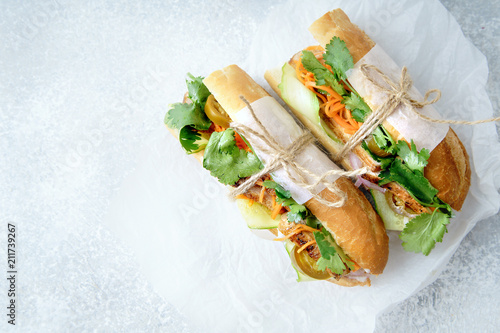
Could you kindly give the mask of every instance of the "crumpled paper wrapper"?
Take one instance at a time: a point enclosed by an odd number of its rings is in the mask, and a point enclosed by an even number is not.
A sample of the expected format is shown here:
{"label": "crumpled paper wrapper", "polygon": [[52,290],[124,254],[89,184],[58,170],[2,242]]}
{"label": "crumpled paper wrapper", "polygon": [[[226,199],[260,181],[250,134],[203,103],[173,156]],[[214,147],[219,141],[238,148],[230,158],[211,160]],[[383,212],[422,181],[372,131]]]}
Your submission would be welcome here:
{"label": "crumpled paper wrapper", "polygon": [[[474,126],[453,126],[469,152],[472,170],[471,189],[461,212],[457,212],[448,227],[448,232],[428,257],[404,251],[395,232],[390,232],[390,256],[384,274],[373,278],[370,288],[346,288],[325,282],[297,283],[295,274],[282,244],[258,238],[247,228],[234,203],[227,199],[225,189],[202,168],[195,159],[186,155],[178,143],[160,123],[141,155],[138,169],[128,177],[112,204],[106,221],[135,251],[143,272],[159,293],[187,317],[194,326],[205,332],[253,332],[277,330],[291,332],[330,330],[365,332],[374,330],[377,315],[394,306],[435,280],[465,236],[477,222],[496,213],[500,204],[500,196],[494,185],[500,175],[500,149],[494,123]],[[272,11],[260,29],[252,44],[247,64],[239,64],[267,89],[263,76],[266,69],[282,65],[290,56],[308,45],[316,44],[307,30],[308,26],[327,11],[340,7],[401,66],[406,65],[417,87],[422,91],[432,88],[440,88],[444,97],[435,105],[444,118],[474,120],[492,117],[492,110],[485,88],[488,72],[486,59],[463,35],[457,23],[438,1],[405,1],[352,3],[347,1],[307,2],[293,1]]]}

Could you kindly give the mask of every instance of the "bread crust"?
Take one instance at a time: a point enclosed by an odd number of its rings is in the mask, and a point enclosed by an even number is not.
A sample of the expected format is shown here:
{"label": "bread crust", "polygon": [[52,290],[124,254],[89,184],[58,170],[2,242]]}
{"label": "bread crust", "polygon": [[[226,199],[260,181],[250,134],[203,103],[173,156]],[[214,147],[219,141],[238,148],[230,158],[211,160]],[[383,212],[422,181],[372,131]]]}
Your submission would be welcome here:
{"label": "bread crust", "polygon": [[[450,128],[446,136],[431,153],[428,164],[424,171],[425,176],[438,191],[438,197],[456,210],[460,210],[466,198],[470,185],[470,178],[471,172],[469,158],[464,146],[454,131]],[[334,35],[343,39],[352,55],[355,63],[365,55],[376,44],[357,25],[353,24],[340,8],[327,13],[313,23],[309,29],[315,39],[324,47]],[[297,117],[307,126],[330,153],[334,156],[340,151],[341,146],[329,138],[326,133],[315,126],[296,110],[292,110]],[[276,78],[276,74],[266,73],[265,77],[275,92],[280,93],[278,88],[281,78]],[[372,164],[366,162],[367,153],[358,146],[353,150],[366,165],[373,168]],[[395,139],[405,139],[386,121],[382,124]],[[345,158],[341,165],[347,169],[353,169]],[[341,140],[345,142],[350,136],[342,131]],[[405,140],[410,141],[411,137]]]}
{"label": "bread crust", "polygon": [[240,95],[243,95],[248,102],[251,103],[261,98],[270,95],[259,85],[244,71],[236,65],[233,64],[212,73],[203,80],[203,82],[218,102],[224,109],[230,117],[234,119],[234,115],[246,106],[245,102],[241,100]]}
{"label": "bread crust", "polygon": [[315,39],[324,47],[325,47],[335,35],[345,41],[352,56],[355,64],[358,61],[375,46],[375,42],[368,37],[365,32],[356,25],[352,23],[346,14],[340,9],[335,9],[325,14],[314,22],[309,28],[309,30]]}
{"label": "bread crust", "polygon": [[[332,235],[337,243],[344,251],[348,256],[364,269],[368,269],[373,274],[382,274],[388,259],[388,237],[383,223],[380,218],[375,212],[367,199],[352,183],[349,179],[342,177],[335,182],[337,187],[347,195],[347,200],[343,207],[337,208],[327,207],[314,198],[305,203],[306,207],[321,221],[323,225]],[[338,200],[338,196],[326,189],[319,194],[324,199],[332,201]]]}
{"label": "bread crust", "polygon": [[[315,215],[332,234],[339,245],[345,250],[346,254],[363,268],[368,269],[374,274],[381,274],[388,259],[388,238],[383,223],[363,194],[357,189],[349,179],[342,177],[335,182],[340,189],[346,193],[349,198],[344,206],[339,208],[334,208],[326,206],[314,198],[305,203],[306,207]],[[238,96],[243,95],[250,103],[268,95],[266,91],[257,84],[252,78],[236,65],[231,65],[206,77],[204,82],[207,87],[230,116],[235,114],[246,106]],[[326,188],[319,195],[328,200],[337,200],[335,195]]]}
{"label": "bread crust", "polygon": [[447,203],[455,210],[461,210],[470,186],[471,172],[469,161],[469,157],[465,148],[455,132],[451,128],[443,140],[432,152],[428,160],[428,164],[424,170],[424,175],[435,188],[439,190],[438,197],[443,201]]}

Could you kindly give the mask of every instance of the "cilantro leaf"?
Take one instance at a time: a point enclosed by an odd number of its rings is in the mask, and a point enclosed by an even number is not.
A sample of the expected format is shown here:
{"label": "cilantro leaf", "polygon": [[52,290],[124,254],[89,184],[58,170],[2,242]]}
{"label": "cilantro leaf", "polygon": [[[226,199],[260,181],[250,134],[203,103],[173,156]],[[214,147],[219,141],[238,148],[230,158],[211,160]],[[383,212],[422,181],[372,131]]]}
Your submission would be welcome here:
{"label": "cilantro leaf", "polygon": [[352,56],[346,46],[345,42],[338,37],[333,37],[330,42],[330,43],[326,45],[326,51],[324,55],[325,63],[331,66],[333,71],[338,79],[347,79],[346,71],[352,68],[354,65]]}
{"label": "cilantro leaf", "polygon": [[364,140],[361,144],[363,149],[368,152],[371,157],[380,164],[382,170],[383,170],[389,167],[393,161],[395,157],[394,156],[382,157],[379,156],[373,153],[370,149],[365,141]]}
{"label": "cilantro leaf", "polygon": [[181,129],[186,126],[191,126],[196,129],[201,130],[206,130],[210,127],[212,123],[205,114],[202,108],[198,104],[194,103],[176,103],[172,104],[170,109],[167,113],[164,120],[165,124],[169,127],[175,129]]}
{"label": "cilantro leaf", "polygon": [[364,122],[369,113],[371,113],[371,109],[357,93],[351,92],[351,96],[344,97],[343,102],[347,109],[351,110],[351,114],[354,119],[359,122]]}
{"label": "cilantro leaf", "polygon": [[210,92],[207,87],[203,83],[203,77],[194,77],[192,74],[188,73],[188,77],[186,81],[189,97],[194,103],[200,105],[201,109],[203,110],[205,106],[206,101],[210,94]]}
{"label": "cilantro leaf", "polygon": [[339,83],[334,74],[333,74],[316,58],[314,54],[310,51],[306,50],[302,52],[301,60],[303,65],[306,70],[313,73],[318,86],[326,85],[331,87],[337,93],[342,96],[347,94],[342,84]]}
{"label": "cilantro leaf", "polygon": [[274,181],[268,180],[267,180],[263,182],[263,185],[268,188],[274,189],[276,194],[279,199],[289,199],[291,198],[291,194],[290,191],[286,190],[280,185]]}
{"label": "cilantro leaf", "polygon": [[408,167],[412,170],[417,170],[423,173],[424,167],[428,164],[427,160],[430,156],[430,153],[428,149],[423,148],[420,153],[417,151],[416,146],[411,139],[411,149],[405,141],[401,140],[397,144],[398,154],[403,160]]}
{"label": "cilantro leaf", "polygon": [[209,98],[210,93],[206,86],[202,83],[203,77],[195,77],[189,73],[186,82],[191,103],[176,103],[171,105],[164,118],[164,122],[168,127],[181,130],[186,126],[190,126],[195,129],[200,130],[208,130],[212,123],[205,114],[204,109],[208,96]]}
{"label": "cilantro leaf", "polygon": [[288,206],[290,210],[287,215],[288,221],[291,222],[299,222],[305,220],[306,220],[307,216],[309,212],[307,208],[303,205],[296,203],[295,203]]}
{"label": "cilantro leaf", "polygon": [[336,248],[336,244],[331,234],[324,228],[319,231],[313,233],[319,249],[322,256],[317,260],[318,269],[324,271],[327,267],[333,272],[337,274],[342,274],[346,268],[344,263],[341,258],[337,252]]}
{"label": "cilantro leaf", "polygon": [[238,180],[253,175],[264,167],[256,155],[239,148],[236,145],[234,129],[230,128],[222,132],[215,132],[211,134],[209,141],[205,150],[203,162],[203,167],[210,171],[211,175],[218,178],[221,183],[228,185],[234,185]]}
{"label": "cilantro leaf", "polygon": [[375,142],[379,148],[389,153],[390,154],[396,154],[397,152],[397,147],[396,142],[392,137],[382,125],[380,125],[372,132],[372,136],[375,141]]}
{"label": "cilantro leaf", "polygon": [[298,204],[291,196],[290,191],[286,190],[280,185],[274,181],[266,180],[263,184],[265,187],[274,189],[277,196],[277,202],[283,206],[289,207],[289,210],[287,214],[287,218],[289,222],[295,222],[295,223],[303,221],[309,222],[312,225],[316,225],[313,220],[313,218],[317,220],[304,205]]}
{"label": "cilantro leaf", "polygon": [[394,159],[389,168],[380,172],[379,176],[381,179],[379,185],[385,185],[391,181],[395,181],[405,188],[413,197],[425,204],[432,205],[434,201],[434,198],[438,192],[438,190],[434,188],[424,176],[423,173],[417,170],[412,171],[409,167],[404,164],[401,159]]}
{"label": "cilantro leaf", "polygon": [[197,130],[190,126],[184,126],[179,133],[179,140],[182,146],[188,154],[196,153],[202,150],[207,146],[208,140],[201,135]]}
{"label": "cilantro leaf", "polygon": [[436,242],[442,242],[443,237],[447,230],[446,226],[449,222],[450,216],[436,209],[432,214],[425,213],[421,214],[408,222],[399,237],[403,242],[402,245],[406,251],[418,253],[420,252],[427,256],[435,246]]}

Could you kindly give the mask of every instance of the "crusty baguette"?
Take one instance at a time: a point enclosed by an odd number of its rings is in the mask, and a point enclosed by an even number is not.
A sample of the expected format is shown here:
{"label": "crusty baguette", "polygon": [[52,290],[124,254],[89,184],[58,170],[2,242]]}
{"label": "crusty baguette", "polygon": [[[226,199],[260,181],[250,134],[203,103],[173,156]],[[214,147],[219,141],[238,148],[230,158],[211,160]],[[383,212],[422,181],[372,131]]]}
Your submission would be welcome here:
{"label": "crusty baguette", "polygon": [[[467,195],[470,185],[471,172],[468,155],[463,145],[451,127],[446,136],[436,148],[432,151],[427,166],[424,171],[426,177],[438,191],[438,197],[456,210],[460,210]],[[375,44],[357,25],[353,24],[340,8],[327,13],[313,23],[309,29],[313,36],[323,47],[330,42],[331,38],[336,36],[344,40],[352,56],[355,63],[371,50]],[[334,156],[339,152],[341,146],[329,138],[326,133],[318,128],[314,130],[312,124],[296,110],[291,111],[307,126],[330,153]],[[280,94],[278,86],[281,80],[276,71],[267,71],[265,78],[276,93]],[[373,166],[365,161],[370,158],[367,153],[358,146],[354,151],[366,165]],[[386,120],[383,124],[394,138],[403,139],[401,135]],[[347,169],[352,169],[347,158],[340,163]],[[345,142],[351,137],[342,131],[341,140]],[[406,138],[408,142],[412,138]]]}
{"label": "crusty baguette", "polygon": [[[336,185],[348,195],[347,203],[342,208],[332,208],[320,203],[314,198],[304,203],[320,220],[326,228],[330,231],[337,242],[343,249],[348,256],[363,268],[369,270],[373,275],[382,273],[388,258],[388,238],[383,224],[380,218],[375,212],[368,201],[349,179],[341,177],[336,181]],[[261,87],[246,73],[236,65],[232,65],[215,72],[206,77],[203,82],[215,97],[219,103],[232,118],[238,112],[246,106],[238,96],[243,95],[250,103],[269,95],[265,90]],[[325,188],[320,194],[324,199],[335,199],[335,195]],[[346,281],[332,281],[343,285],[360,284],[358,280]]]}
{"label": "crusty baguette", "polygon": [[358,61],[376,45],[357,25],[353,24],[345,13],[340,9],[336,9],[327,13],[313,23],[309,28],[309,30],[315,39],[324,47],[328,44],[335,35],[345,41],[352,56],[355,64]]}

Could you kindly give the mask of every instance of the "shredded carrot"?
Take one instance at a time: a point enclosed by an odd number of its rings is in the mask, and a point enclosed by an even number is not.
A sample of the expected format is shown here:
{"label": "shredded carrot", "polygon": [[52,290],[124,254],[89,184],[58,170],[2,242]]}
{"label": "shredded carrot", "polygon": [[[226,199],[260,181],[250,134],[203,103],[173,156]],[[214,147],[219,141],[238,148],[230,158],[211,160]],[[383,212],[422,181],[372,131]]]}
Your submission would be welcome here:
{"label": "shredded carrot", "polygon": [[254,201],[254,200],[249,198],[246,196],[242,194],[235,196],[236,199],[243,199],[248,200],[248,205],[249,207],[253,205]]}
{"label": "shredded carrot", "polygon": [[314,232],[319,230],[310,227],[303,224],[298,224],[290,230],[290,233],[286,236],[281,238],[273,239],[276,241],[282,241],[287,239],[301,232],[305,231]]}
{"label": "shredded carrot", "polygon": [[300,224],[301,228],[306,231],[313,232],[315,232],[319,230],[314,228],[313,228],[306,225]]}
{"label": "shredded carrot", "polygon": [[298,230],[302,229],[301,228],[302,224],[298,224],[291,229],[289,234],[284,237],[274,239],[274,241],[282,241],[287,239],[290,238],[301,231],[299,231]]}
{"label": "shredded carrot", "polygon": [[309,246],[317,242],[314,240],[312,240],[308,242],[301,247],[297,250],[297,253],[300,253],[301,252]]}
{"label": "shredded carrot", "polygon": [[272,212],[271,217],[273,219],[275,219],[281,210],[282,206],[283,205],[279,204],[277,205],[276,205]]}
{"label": "shredded carrot", "polygon": [[221,132],[225,130],[225,128],[214,123],[213,122],[214,127],[214,131],[217,132]]}
{"label": "shredded carrot", "polygon": [[[353,134],[360,128],[360,123],[353,119],[350,110],[346,109],[344,104],[342,102],[342,97],[329,86],[317,86],[314,74],[306,70],[303,65],[300,58],[299,58],[294,65],[298,79],[310,90],[314,92],[322,102],[321,107],[324,107],[325,114],[343,128],[347,134]],[[324,62],[323,56],[323,52],[315,52],[316,58],[331,71],[331,67]],[[322,47],[312,46],[305,49],[311,51],[323,51]],[[350,91],[349,87],[344,82],[340,82],[343,84],[347,91]]]}
{"label": "shredded carrot", "polygon": [[354,265],[354,270],[352,271],[356,271],[360,269],[362,267],[360,266],[355,262],[351,260],[351,261]]}
{"label": "shredded carrot", "polygon": [[276,204],[275,196],[272,196],[272,208],[274,211]]}
{"label": "shredded carrot", "polygon": [[235,132],[235,138],[236,144],[238,147],[238,148],[246,150],[248,152],[252,151],[251,150],[247,145],[245,142],[237,132]]}
{"label": "shredded carrot", "polygon": [[263,203],[264,196],[266,188],[263,185],[259,196],[259,202],[262,203]]}

